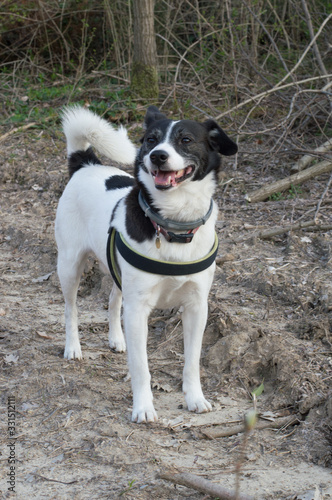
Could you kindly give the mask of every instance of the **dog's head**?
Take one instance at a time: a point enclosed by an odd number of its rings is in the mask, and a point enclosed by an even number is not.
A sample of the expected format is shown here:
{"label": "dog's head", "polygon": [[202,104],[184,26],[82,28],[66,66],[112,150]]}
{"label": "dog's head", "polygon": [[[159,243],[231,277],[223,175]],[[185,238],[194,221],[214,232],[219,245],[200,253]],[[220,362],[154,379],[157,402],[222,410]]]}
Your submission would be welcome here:
{"label": "dog's head", "polygon": [[147,111],[145,119],[145,125],[146,131],[141,141],[142,145],[136,160],[136,174],[139,180],[143,180],[139,174],[140,170],[152,178],[154,187],[159,190],[174,189],[187,182],[201,180],[211,172],[217,172],[221,162],[220,155],[234,155],[237,151],[237,146],[216,123],[211,119],[201,123],[189,120],[171,121],[154,106],[150,106]]}

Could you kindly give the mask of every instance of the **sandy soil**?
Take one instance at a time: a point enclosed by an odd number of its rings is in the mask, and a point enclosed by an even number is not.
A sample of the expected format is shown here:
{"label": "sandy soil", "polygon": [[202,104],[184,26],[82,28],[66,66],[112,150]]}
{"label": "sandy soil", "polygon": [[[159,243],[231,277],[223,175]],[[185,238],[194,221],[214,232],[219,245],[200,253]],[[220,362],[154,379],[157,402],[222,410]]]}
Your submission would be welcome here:
{"label": "sandy soil", "polygon": [[[157,474],[168,468],[192,473],[233,490],[235,483],[235,468],[241,456],[243,433],[210,440],[205,433],[238,425],[253,404],[249,394],[264,381],[264,392],[258,398],[258,410],[263,417],[274,420],[279,416],[296,415],[297,423],[283,429],[252,430],[245,448],[240,480],[241,492],[265,499],[332,499],[331,448],[332,395],[332,335],[331,232],[293,232],[266,241],[255,237],[254,230],[312,218],[328,177],[313,180],[304,185],[300,196],[249,205],[244,201],[244,193],[287,174],[287,166],[275,165],[267,174],[255,168],[255,156],[241,155],[237,171],[227,162],[217,195],[220,208],[218,228],[221,255],[230,254],[231,260],[218,267],[210,297],[210,311],[202,355],[202,381],[206,396],[213,402],[214,412],[201,415],[191,414],[186,410],[181,392],[183,353],[180,317],[178,311],[156,311],[151,318],[148,347],[158,424],[140,425],[130,423],[131,389],[127,378],[126,355],[110,351],[107,341],[107,300],[112,278],[101,274],[95,261],[91,258],[81,284],[79,295],[79,316],[84,359],[81,363],[64,361],[64,307],[56,271],[56,248],[53,234],[56,205],[67,180],[64,138],[58,129],[35,130],[10,136],[0,144],[1,231],[0,236],[1,301],[0,305],[1,383],[0,491],[3,498],[11,498],[9,479],[14,480],[17,498],[58,499],[93,499],[108,498],[161,499],[204,498],[203,493],[159,479]],[[327,195],[320,209],[319,221],[331,223],[331,195]]]}

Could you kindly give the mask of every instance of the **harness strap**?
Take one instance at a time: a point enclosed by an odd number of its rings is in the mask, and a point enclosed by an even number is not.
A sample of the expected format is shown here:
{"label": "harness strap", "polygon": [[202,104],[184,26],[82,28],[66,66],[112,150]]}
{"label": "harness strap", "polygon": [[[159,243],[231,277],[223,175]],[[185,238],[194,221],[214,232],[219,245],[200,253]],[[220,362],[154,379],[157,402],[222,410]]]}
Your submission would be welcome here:
{"label": "harness strap", "polygon": [[119,233],[112,227],[110,231],[107,244],[107,258],[110,271],[115,282],[121,291],[121,275],[119,267],[116,260],[116,256],[115,247],[124,259],[135,268],[153,274],[168,276],[180,276],[194,274],[201,272],[211,266],[215,259],[218,251],[218,238],[216,232],[214,243],[209,253],[204,257],[195,261],[187,262],[181,262],[165,261],[149,258],[136,251],[126,242],[121,233]]}
{"label": "harness strap", "polygon": [[115,245],[115,240],[116,232],[115,228],[111,227],[109,231],[109,234],[107,242],[106,252],[109,269],[113,279],[119,289],[121,290],[121,272],[116,258]]}

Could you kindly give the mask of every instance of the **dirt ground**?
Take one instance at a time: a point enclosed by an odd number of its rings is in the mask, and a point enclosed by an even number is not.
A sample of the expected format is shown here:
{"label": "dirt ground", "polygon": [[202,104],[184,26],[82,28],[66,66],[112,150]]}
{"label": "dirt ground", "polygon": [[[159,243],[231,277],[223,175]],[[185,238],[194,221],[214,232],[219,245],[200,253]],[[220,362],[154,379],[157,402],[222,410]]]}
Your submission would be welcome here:
{"label": "dirt ground", "polygon": [[[146,425],[131,424],[131,388],[127,376],[126,355],[110,352],[107,339],[107,301],[112,279],[101,274],[94,259],[90,260],[79,290],[79,318],[84,361],[64,361],[64,304],[56,272],[56,249],[53,231],[56,206],[67,179],[64,137],[58,127],[12,134],[0,144],[1,231],[0,236],[1,301],[0,305],[1,381],[0,491],[3,499],[14,497],[8,481],[14,481],[17,498],[56,499],[94,499],[107,498],[160,499],[207,498],[203,493],[160,479],[157,474],[166,469],[192,473],[233,490],[243,442],[243,433],[209,440],[204,433],[235,426],[242,422],[243,416],[253,405],[250,393],[264,382],[264,391],[258,398],[259,422],[291,414],[297,417],[297,424],[278,429],[253,430],[244,451],[240,481],[241,493],[267,499],[332,499],[331,446],[332,399],[332,335],[331,232],[296,231],[266,240],[254,237],[255,230],[312,219],[329,176],[309,181],[301,187],[301,192],[272,201],[248,205],[243,197],[246,192],[289,174],[289,165],[282,165],[275,157],[268,171],[255,167],[255,154],[240,154],[236,171],[233,159],[224,162],[224,173],[216,196],[220,209],[218,228],[221,256],[229,254],[230,260],[218,267],[210,296],[209,318],[203,345],[201,370],[204,393],[213,404],[213,413],[199,415],[188,413],[180,390],[183,355],[180,315],[177,311],[156,311],[151,318],[148,348],[158,423]],[[320,208],[318,221],[331,224],[331,194],[327,194]]]}

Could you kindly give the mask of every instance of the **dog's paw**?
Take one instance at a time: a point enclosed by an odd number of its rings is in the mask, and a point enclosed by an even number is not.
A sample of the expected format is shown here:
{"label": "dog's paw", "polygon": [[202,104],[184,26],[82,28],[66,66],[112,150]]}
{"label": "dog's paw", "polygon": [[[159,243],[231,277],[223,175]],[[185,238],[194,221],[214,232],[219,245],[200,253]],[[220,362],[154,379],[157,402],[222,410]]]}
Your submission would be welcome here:
{"label": "dog's paw", "polygon": [[114,340],[110,338],[109,339],[109,344],[111,349],[117,352],[125,352],[126,350],[126,343],[124,338],[119,340]]}
{"label": "dog's paw", "polygon": [[208,401],[202,396],[203,397],[195,398],[186,398],[189,412],[190,411],[198,413],[203,413],[207,412],[212,411],[212,406],[209,401]]}
{"label": "dog's paw", "polygon": [[132,414],[132,422],[141,423],[148,423],[155,422],[159,419],[158,418],[157,414],[152,404],[151,405],[144,407],[146,408],[141,408],[137,409],[134,407]]}
{"label": "dog's paw", "polygon": [[82,359],[82,355],[81,346],[79,345],[74,346],[70,345],[72,346],[66,346],[65,349],[64,354],[64,358],[69,360],[74,359],[80,360]]}

